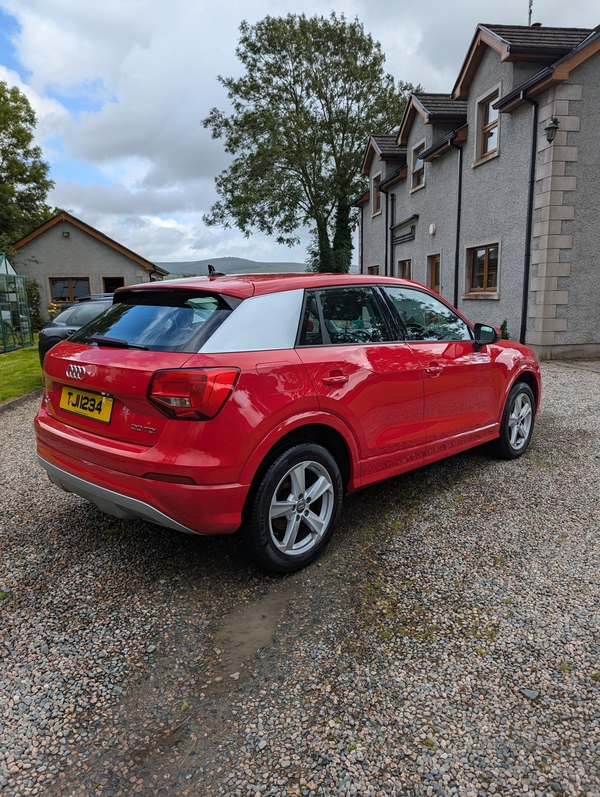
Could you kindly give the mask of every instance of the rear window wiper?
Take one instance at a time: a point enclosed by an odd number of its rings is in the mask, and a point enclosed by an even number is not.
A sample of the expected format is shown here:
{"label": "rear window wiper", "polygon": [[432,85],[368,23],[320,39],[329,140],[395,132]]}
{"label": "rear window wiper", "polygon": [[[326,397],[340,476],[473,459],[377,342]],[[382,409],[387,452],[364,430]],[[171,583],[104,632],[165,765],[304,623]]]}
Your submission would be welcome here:
{"label": "rear window wiper", "polygon": [[91,336],[91,340],[101,346],[120,348],[135,349],[148,350],[147,346],[135,344],[131,344],[124,340],[106,337],[95,334]]}

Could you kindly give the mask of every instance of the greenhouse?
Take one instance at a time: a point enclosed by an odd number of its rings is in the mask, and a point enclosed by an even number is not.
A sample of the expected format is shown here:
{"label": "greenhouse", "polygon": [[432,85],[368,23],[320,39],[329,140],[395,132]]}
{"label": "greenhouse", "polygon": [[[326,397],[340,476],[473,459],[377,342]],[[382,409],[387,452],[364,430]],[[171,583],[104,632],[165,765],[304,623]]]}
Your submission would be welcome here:
{"label": "greenhouse", "polygon": [[0,252],[0,354],[19,348],[33,345],[33,335],[28,303],[27,288],[27,277],[17,274],[4,254]]}

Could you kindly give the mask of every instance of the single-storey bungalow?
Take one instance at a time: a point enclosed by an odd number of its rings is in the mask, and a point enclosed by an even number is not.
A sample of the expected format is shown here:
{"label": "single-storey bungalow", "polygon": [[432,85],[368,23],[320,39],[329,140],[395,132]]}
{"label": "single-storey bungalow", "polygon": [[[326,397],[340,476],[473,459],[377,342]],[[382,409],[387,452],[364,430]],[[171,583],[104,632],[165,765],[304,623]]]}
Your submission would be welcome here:
{"label": "single-storey bungalow", "polygon": [[77,299],[92,294],[113,292],[117,287],[144,282],[162,280],[168,272],[110,238],[95,228],[66,212],[62,211],[12,245],[17,254],[12,258],[16,272],[38,281],[40,288],[43,308],[48,308],[52,304],[60,306],[72,303]]}

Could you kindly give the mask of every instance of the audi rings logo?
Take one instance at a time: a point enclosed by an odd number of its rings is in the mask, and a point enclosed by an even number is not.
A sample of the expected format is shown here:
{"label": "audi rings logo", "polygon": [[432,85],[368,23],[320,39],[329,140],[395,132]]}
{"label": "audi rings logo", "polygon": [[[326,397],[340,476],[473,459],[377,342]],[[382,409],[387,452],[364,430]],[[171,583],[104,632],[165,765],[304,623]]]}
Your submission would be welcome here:
{"label": "audi rings logo", "polygon": [[80,381],[83,380],[86,374],[86,368],[80,365],[70,364],[66,370],[66,377]]}

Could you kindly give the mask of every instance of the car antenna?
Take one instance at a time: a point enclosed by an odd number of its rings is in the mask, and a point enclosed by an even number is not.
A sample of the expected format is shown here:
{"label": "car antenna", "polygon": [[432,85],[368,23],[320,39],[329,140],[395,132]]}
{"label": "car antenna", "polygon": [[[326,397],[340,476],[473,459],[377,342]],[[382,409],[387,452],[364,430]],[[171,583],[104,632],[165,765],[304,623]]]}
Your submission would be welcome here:
{"label": "car antenna", "polygon": [[221,276],[226,276],[225,272],[220,272],[216,270],[214,266],[212,264],[208,264],[208,266],[209,278]]}

